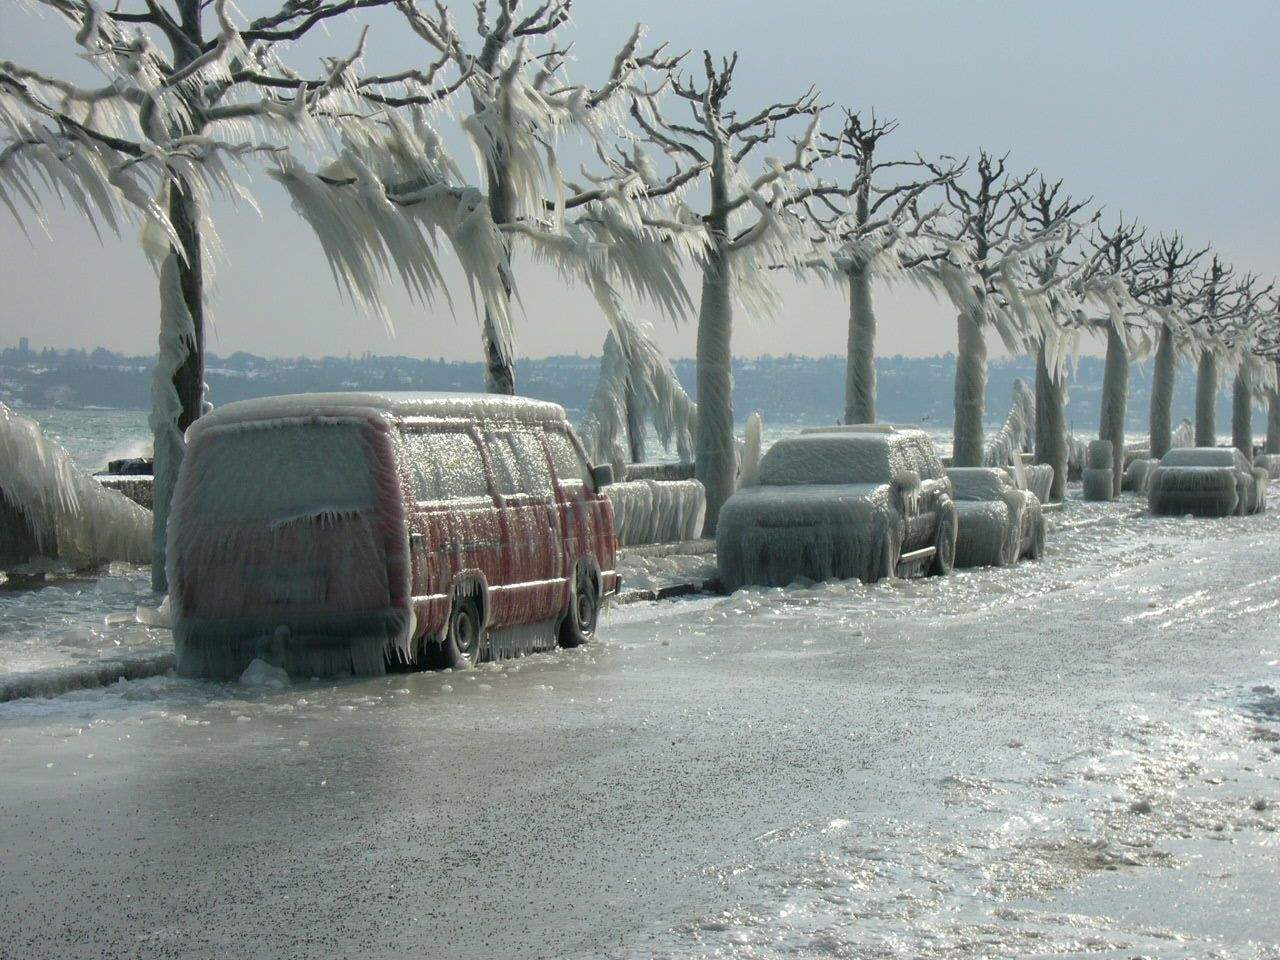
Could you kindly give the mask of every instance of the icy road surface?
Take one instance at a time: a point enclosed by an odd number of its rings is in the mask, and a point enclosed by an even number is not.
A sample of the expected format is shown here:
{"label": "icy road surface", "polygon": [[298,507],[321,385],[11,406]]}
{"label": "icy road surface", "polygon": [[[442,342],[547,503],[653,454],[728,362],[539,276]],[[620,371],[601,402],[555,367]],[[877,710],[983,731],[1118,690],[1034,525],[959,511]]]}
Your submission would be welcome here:
{"label": "icy road surface", "polygon": [[849,583],[631,606],[612,614],[602,641],[586,649],[462,673],[401,675],[375,681],[259,688],[155,679],[0,708],[0,957],[15,957],[682,957],[1280,957],[1280,622],[1280,509],[1261,517],[1207,521],[1143,518],[1129,499],[1117,506],[1073,506],[1042,563],[869,588]]}

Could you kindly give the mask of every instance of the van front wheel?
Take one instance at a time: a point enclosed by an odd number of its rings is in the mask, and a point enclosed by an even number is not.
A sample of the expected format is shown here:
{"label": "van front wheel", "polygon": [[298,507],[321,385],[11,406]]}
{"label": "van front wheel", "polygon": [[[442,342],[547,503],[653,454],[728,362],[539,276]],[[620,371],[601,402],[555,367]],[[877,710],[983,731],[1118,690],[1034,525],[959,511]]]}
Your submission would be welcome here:
{"label": "van front wheel", "polygon": [[574,647],[582,645],[593,638],[596,630],[600,608],[600,596],[599,581],[586,564],[580,564],[575,574],[573,591],[569,608],[565,615],[561,626],[559,640],[562,647]]}
{"label": "van front wheel", "polygon": [[455,669],[474,665],[480,661],[483,645],[484,627],[479,605],[475,597],[456,597],[452,606],[440,646],[442,666]]}

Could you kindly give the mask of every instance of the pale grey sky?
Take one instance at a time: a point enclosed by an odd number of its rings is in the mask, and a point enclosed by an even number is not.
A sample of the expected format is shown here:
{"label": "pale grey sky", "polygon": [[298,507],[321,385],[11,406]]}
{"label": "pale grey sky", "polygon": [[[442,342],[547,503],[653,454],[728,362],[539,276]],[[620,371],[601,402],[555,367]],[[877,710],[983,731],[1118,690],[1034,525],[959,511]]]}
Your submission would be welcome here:
{"label": "pale grey sky", "polygon": [[[648,24],[650,40],[669,39],[674,48],[741,53],[736,89],[743,108],[817,84],[827,100],[897,118],[902,127],[886,144],[891,151],[966,154],[981,148],[1010,152],[1014,167],[1034,167],[1155,230],[1181,228],[1193,243],[1212,243],[1242,270],[1277,273],[1280,187],[1274,172],[1279,149],[1280,5],[1276,0],[1025,0],[794,0],[767,4],[758,0],[580,0],[575,6],[576,78],[597,78],[636,19]],[[226,251],[217,280],[210,350],[281,355],[374,352],[479,360],[478,330],[464,287],[451,272],[457,317],[392,296],[395,336],[353,310],[336,292],[314,237],[290,211],[278,186],[261,182],[262,218],[246,207],[219,209],[216,222]],[[0,210],[0,347],[27,335],[35,346],[95,346],[138,352],[154,351],[157,326],[155,282],[133,237],[98,239],[75,215],[50,208],[47,234],[25,239],[7,213]],[[772,321],[740,317],[734,339],[735,354],[843,352],[846,309],[841,293],[817,283],[800,286],[783,284],[784,310]],[[599,351],[604,328],[590,298],[534,264],[518,273],[526,313],[518,328],[522,355]],[[954,322],[946,306],[918,293],[880,292],[880,353],[929,354],[955,348]],[[0,58],[53,70],[71,62],[66,32],[13,0],[0,0]],[[370,61],[404,66],[422,54],[394,20],[374,20]],[[673,357],[693,354],[693,317],[680,327],[657,321],[659,340]],[[352,41],[344,30],[316,45],[315,54],[347,52]],[[239,0],[246,16],[278,4]],[[470,3],[456,5],[466,25]]]}

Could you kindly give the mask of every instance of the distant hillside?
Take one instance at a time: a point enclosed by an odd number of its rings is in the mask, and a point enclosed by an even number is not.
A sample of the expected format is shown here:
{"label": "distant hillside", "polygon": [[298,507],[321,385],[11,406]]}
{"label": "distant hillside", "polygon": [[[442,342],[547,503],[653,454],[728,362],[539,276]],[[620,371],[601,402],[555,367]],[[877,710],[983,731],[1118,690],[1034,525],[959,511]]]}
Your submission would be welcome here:
{"label": "distant hillside", "polygon": [[[206,376],[212,403],[285,393],[368,389],[478,391],[484,388],[482,364],[376,356],[312,359],[269,359],[238,352],[228,357],[209,356]],[[127,357],[107,351],[0,350],[0,399],[33,405],[94,406],[145,409],[149,404],[152,357]],[[844,358],[784,357],[737,358],[734,362],[734,404],[740,420],[756,409],[770,422],[834,423],[843,409]],[[930,358],[882,357],[877,362],[880,416],[883,420],[945,427],[951,423],[955,357],[950,354]],[[561,403],[575,416],[583,409],[597,380],[599,358],[562,356],[520,361],[517,371],[520,393]],[[1086,434],[1096,429],[1103,364],[1098,358],[1081,358],[1072,380],[1067,418],[1075,430]],[[987,395],[988,420],[1000,421],[1008,411],[1014,378],[1033,379],[1032,361],[1023,358],[991,362]],[[1149,401],[1150,363],[1132,369],[1128,424],[1133,432],[1145,429]],[[1174,404],[1175,419],[1191,415],[1194,405],[1194,372],[1183,368],[1178,378]],[[679,359],[673,364],[685,388],[694,393],[695,367],[693,359]],[[1230,401],[1225,392],[1219,402],[1219,428],[1229,431]],[[1260,410],[1257,428],[1265,426]]]}

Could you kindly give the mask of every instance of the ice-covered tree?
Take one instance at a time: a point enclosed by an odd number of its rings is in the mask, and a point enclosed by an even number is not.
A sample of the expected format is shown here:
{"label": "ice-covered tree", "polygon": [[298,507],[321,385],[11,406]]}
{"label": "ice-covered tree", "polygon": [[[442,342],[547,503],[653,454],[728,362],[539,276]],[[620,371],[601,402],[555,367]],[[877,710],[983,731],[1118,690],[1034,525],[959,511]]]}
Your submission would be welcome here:
{"label": "ice-covered tree", "polygon": [[[930,231],[947,246],[950,257],[939,266],[940,280],[957,311],[958,342],[954,402],[953,465],[967,467],[983,466],[983,428],[987,359],[986,333],[993,328],[1012,352],[1020,351],[1028,330],[1045,323],[1049,300],[1034,279],[1028,276],[1028,255],[1057,235],[1061,225],[1039,230],[1026,220],[1027,186],[1035,171],[1017,177],[1007,171],[1007,155],[996,157],[983,149],[970,175],[945,180],[943,188],[950,219]],[[937,176],[946,171],[932,160],[926,164]]]}
{"label": "ice-covered tree", "polygon": [[66,27],[68,39],[103,82],[91,87],[4,61],[0,63],[0,126],[7,139],[0,147],[0,198],[17,215],[21,204],[38,211],[47,194],[70,201],[98,228],[119,231],[129,221],[143,222],[143,243],[158,264],[160,291],[160,352],[155,378],[152,417],[156,459],[154,585],[163,590],[167,508],[183,447],[183,432],[201,413],[204,402],[203,365],[207,275],[217,238],[209,218],[212,196],[248,197],[235,173],[251,156],[279,156],[291,140],[315,140],[323,128],[344,113],[363,39],[351,55],[327,61],[323,77],[301,89],[294,73],[277,86],[260,81],[261,72],[281,73],[280,48],[354,10],[381,5],[389,0],[287,0],[277,11],[240,26],[226,0],[141,0],[108,8],[92,0],[34,0]]}
{"label": "ice-covered tree", "polygon": [[[824,148],[832,156],[852,165],[853,172],[845,191],[852,200],[852,211],[837,206],[833,197],[825,198],[832,215],[831,235],[818,238],[823,245],[835,244],[835,262],[847,285],[849,307],[844,422],[848,424],[876,422],[875,321],[873,283],[877,276],[894,277],[904,276],[926,284],[931,272],[918,269],[942,259],[946,254],[919,242],[923,231],[938,213],[937,208],[921,211],[920,202],[929,191],[962,172],[963,164],[939,165],[940,173],[929,170],[922,159],[887,160],[876,157],[880,141],[897,129],[897,123],[846,111],[843,126],[837,134],[823,134]],[[891,176],[896,182],[881,182]]]}
{"label": "ice-covered tree", "polygon": [[[569,82],[563,75],[570,51],[556,39],[570,20],[571,0],[476,2],[474,40],[467,39],[442,2],[427,11],[412,0],[394,0],[411,30],[431,50],[430,68],[391,76],[360,88],[365,100],[387,109],[387,138],[379,142],[350,143],[320,181],[340,191],[336,198],[313,190],[305,172],[288,171],[295,203],[326,224],[329,249],[366,251],[369,259],[406,230],[403,219],[431,225],[454,222],[470,235],[456,238],[454,247],[482,301],[486,386],[490,392],[511,394],[516,389],[512,302],[517,293],[511,263],[513,241],[520,239],[567,274],[585,283],[612,321],[618,321],[622,294],[640,294],[674,318],[693,306],[677,272],[683,229],[674,238],[659,203],[686,183],[686,177],[659,178],[640,150],[620,150],[614,145],[628,99],[653,95],[640,78],[643,72],[672,70],[679,59],[640,51],[642,28],[637,26],[614,56],[609,73],[597,87]],[[447,152],[428,112],[435,102],[432,86],[444,75],[461,93],[449,104],[479,159],[480,181],[471,184]],[[580,135],[602,165],[577,184],[562,175],[559,142],[568,134]],[[352,226],[330,216],[327,206],[337,203],[341,208],[375,210],[377,222]],[[365,295],[378,299],[372,285]]]}
{"label": "ice-covered tree", "polygon": [[1089,272],[1094,280],[1095,295],[1103,302],[1107,312],[1093,324],[1105,330],[1106,348],[1100,408],[1099,439],[1110,441],[1112,453],[1113,492],[1120,492],[1124,468],[1125,427],[1131,357],[1144,355],[1149,349],[1153,334],[1151,316],[1141,301],[1149,292],[1141,258],[1144,230],[1121,216],[1110,230],[1099,226],[1089,240],[1095,253]]}
{"label": "ice-covered tree", "polygon": [[1264,363],[1260,353],[1266,330],[1274,320],[1265,307],[1266,299],[1274,289],[1274,284],[1263,286],[1258,278],[1249,275],[1240,285],[1238,292],[1239,300],[1235,319],[1222,337],[1230,361],[1235,369],[1232,394],[1232,445],[1253,461],[1253,404],[1259,393],[1274,385],[1274,366]]}
{"label": "ice-covered tree", "polygon": [[1142,256],[1150,290],[1147,298],[1160,316],[1152,379],[1149,420],[1150,456],[1159,460],[1170,449],[1172,441],[1172,405],[1180,345],[1187,342],[1184,316],[1189,302],[1193,298],[1191,288],[1196,264],[1208,251],[1208,246],[1193,252],[1189,249],[1180,233],[1175,232],[1146,242]]}
{"label": "ice-covered tree", "polygon": [[[705,201],[698,212],[684,205],[676,213],[679,223],[694,226],[705,239],[697,337],[697,399],[696,475],[706,489],[707,504],[704,536],[714,536],[720,507],[734,490],[736,467],[732,401],[731,340],[735,308],[757,317],[771,314],[778,306],[771,278],[778,266],[805,273],[814,266],[811,222],[804,204],[833,189],[808,180],[822,153],[816,148],[820,108],[814,89],[794,99],[767,104],[749,113],[738,113],[729,100],[738,59],[736,54],[717,65],[709,52],[704,52],[702,77],[671,73],[670,86],[675,101],[688,110],[689,120],[674,119],[656,99],[634,99],[632,114],[650,142],[668,154],[686,174],[695,173],[704,177]],[[791,123],[798,127],[785,156],[756,159],[760,151],[780,138]]]}
{"label": "ice-covered tree", "polygon": [[1026,217],[1032,229],[1045,233],[1058,228],[1058,238],[1041,246],[1031,258],[1031,270],[1042,286],[1050,291],[1047,323],[1030,331],[1029,345],[1036,357],[1035,400],[1035,462],[1052,465],[1054,472],[1049,498],[1054,502],[1064,499],[1067,479],[1069,452],[1066,418],[1067,387],[1066,380],[1068,361],[1074,349],[1075,332],[1082,299],[1076,281],[1080,266],[1072,260],[1073,247],[1083,228],[1097,218],[1084,216],[1092,200],[1077,201],[1062,192],[1062,181],[1049,181],[1041,176],[1028,196]]}
{"label": "ice-covered tree", "polygon": [[1219,255],[1214,253],[1201,277],[1198,295],[1188,307],[1188,323],[1195,337],[1194,348],[1198,354],[1195,420],[1195,445],[1199,447],[1216,446],[1216,412],[1220,369],[1223,363],[1230,361],[1234,332],[1241,319],[1250,313],[1260,298],[1266,295],[1254,276],[1238,277],[1234,268],[1224,263]]}

